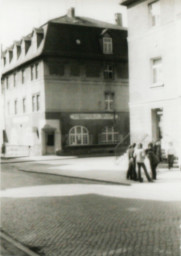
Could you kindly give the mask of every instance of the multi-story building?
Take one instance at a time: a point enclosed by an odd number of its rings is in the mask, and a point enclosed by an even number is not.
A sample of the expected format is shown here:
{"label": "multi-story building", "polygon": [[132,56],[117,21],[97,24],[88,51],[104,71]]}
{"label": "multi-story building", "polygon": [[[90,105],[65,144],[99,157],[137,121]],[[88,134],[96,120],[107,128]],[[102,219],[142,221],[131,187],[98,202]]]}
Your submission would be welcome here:
{"label": "multi-story building", "polygon": [[7,154],[22,154],[22,150],[25,154],[53,154],[64,149],[87,148],[92,148],[101,146],[116,145],[129,131],[128,98],[128,62],[127,39],[127,30],[121,26],[119,16],[117,14],[117,24],[111,24],[83,17],[76,17],[72,7],[66,15],[49,21],[18,41],[3,52],[2,61],[2,89],[1,97],[3,97],[5,118],[3,136]]}
{"label": "multi-story building", "polygon": [[181,0],[158,0],[154,1],[146,0],[125,0],[120,3],[128,7],[128,37],[129,59],[129,76],[130,108],[130,119],[131,141],[139,141],[146,134],[148,134],[146,142],[160,140],[163,148],[167,148],[169,141],[173,143],[176,150],[176,155],[181,156],[181,74],[180,70],[181,66]]}

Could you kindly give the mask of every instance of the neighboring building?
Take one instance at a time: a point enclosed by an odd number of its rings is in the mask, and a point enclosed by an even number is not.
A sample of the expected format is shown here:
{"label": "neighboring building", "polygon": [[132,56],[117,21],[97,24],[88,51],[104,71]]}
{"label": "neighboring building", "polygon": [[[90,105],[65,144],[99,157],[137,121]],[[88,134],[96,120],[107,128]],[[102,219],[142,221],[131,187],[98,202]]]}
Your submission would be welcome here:
{"label": "neighboring building", "polygon": [[145,0],[125,0],[120,3],[128,7],[128,38],[129,60],[129,80],[130,102],[130,130],[132,142],[141,140],[148,133],[145,142],[161,140],[162,148],[166,149],[169,142],[173,142],[178,156],[181,156],[181,67],[181,0],[160,0],[155,1]]}
{"label": "neighboring building", "polygon": [[127,30],[121,27],[119,15],[116,16],[119,24],[115,25],[81,17],[76,17],[72,7],[66,16],[51,20],[17,42],[3,52],[2,61],[2,78],[3,90],[1,95],[4,100],[5,121],[3,135],[6,146],[7,154],[23,154],[53,154],[61,150],[71,150],[77,148],[92,148],[101,146],[116,145],[129,131],[128,98],[128,63],[127,40]]}

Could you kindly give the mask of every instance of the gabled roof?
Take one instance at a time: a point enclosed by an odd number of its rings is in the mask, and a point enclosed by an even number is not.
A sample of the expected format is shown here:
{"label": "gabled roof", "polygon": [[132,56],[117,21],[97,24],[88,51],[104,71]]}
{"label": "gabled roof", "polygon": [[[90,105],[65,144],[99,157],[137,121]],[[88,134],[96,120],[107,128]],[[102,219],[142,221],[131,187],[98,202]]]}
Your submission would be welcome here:
{"label": "gabled roof", "polygon": [[59,17],[51,20],[47,22],[55,23],[68,24],[74,25],[91,26],[104,28],[117,29],[122,29],[124,28],[118,25],[114,24],[113,24],[90,18],[78,16],[69,17],[68,15],[64,15],[64,16]]}

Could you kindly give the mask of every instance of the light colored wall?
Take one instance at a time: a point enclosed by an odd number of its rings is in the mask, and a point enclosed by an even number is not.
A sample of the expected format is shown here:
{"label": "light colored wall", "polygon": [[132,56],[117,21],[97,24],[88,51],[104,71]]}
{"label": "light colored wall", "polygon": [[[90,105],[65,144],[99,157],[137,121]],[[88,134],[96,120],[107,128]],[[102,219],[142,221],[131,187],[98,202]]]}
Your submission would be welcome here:
{"label": "light colored wall", "polygon": [[[151,1],[144,1],[128,9],[128,28],[129,56],[129,64],[130,104],[130,122],[132,138],[133,141],[139,137],[143,137],[143,134],[149,134],[151,140],[151,119],[150,114],[152,108],[157,108],[162,107],[164,112],[164,123],[165,145],[169,140],[173,140],[177,148],[181,137],[180,129],[178,130],[181,114],[179,104],[181,93],[181,74],[180,70],[181,64],[181,11],[181,2],[177,0],[161,0],[161,25],[156,28],[151,27],[150,24],[148,9],[148,5]],[[157,57],[162,57],[163,81],[163,87],[152,87],[152,76],[151,59]]]}
{"label": "light colored wall", "polygon": [[[40,139],[34,137],[36,137],[33,131],[33,127],[39,128],[39,121],[45,118],[44,109],[45,111],[44,99],[44,95],[43,62],[40,61],[38,65],[38,78],[31,81],[30,76],[30,66],[24,67],[24,74],[25,80],[23,85],[21,79],[21,69],[17,73],[16,85],[14,88],[13,79],[13,73],[8,75],[9,79],[9,88],[4,90],[2,97],[5,103],[5,128],[7,132],[8,138],[8,143],[15,145],[29,145],[40,144]],[[32,112],[32,95],[40,93],[40,111]],[[26,113],[23,113],[22,100],[24,98],[26,98]],[[16,115],[14,112],[14,101],[17,100],[18,104],[18,112]],[[10,113],[8,113],[8,101],[10,104]]]}
{"label": "light colored wall", "polygon": [[[45,97],[46,107],[46,111],[50,112],[59,111],[57,112],[74,111],[99,111],[104,111],[104,92],[109,91],[114,92],[115,96],[115,109],[118,111],[128,111],[128,86],[127,81],[115,79],[115,81],[110,82],[106,82],[100,74],[100,78],[86,78],[84,70],[82,72],[80,77],[76,78],[69,75],[62,77],[57,77],[49,75],[47,65],[45,64],[45,88],[46,93]],[[66,66],[65,74],[68,74],[69,65]]]}

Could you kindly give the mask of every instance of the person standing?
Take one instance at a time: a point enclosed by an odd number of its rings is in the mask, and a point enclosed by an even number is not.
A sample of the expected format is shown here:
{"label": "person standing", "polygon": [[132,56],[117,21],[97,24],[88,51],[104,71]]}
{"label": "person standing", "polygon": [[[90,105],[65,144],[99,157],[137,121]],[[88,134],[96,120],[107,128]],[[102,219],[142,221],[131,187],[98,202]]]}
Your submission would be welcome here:
{"label": "person standing", "polygon": [[167,150],[167,155],[168,167],[170,170],[173,166],[174,160],[175,150],[173,146],[173,144],[174,143],[170,142]]}
{"label": "person standing", "polygon": [[127,178],[128,179],[137,180],[137,176],[136,171],[135,161],[134,152],[136,144],[135,143],[131,145],[130,145],[127,152],[128,154],[128,162]]}
{"label": "person standing", "polygon": [[142,143],[139,143],[138,146],[139,147],[135,150],[134,155],[136,159],[136,161],[138,168],[138,180],[141,182],[143,182],[143,178],[141,176],[141,168],[143,169],[147,179],[150,182],[152,182],[152,180],[148,173],[144,162],[145,158],[145,151],[144,151]]}
{"label": "person standing", "polygon": [[152,143],[149,143],[148,145],[148,149],[146,150],[146,154],[148,157],[151,169],[152,177],[152,179],[156,180],[157,176],[157,174],[156,169],[159,162],[159,158],[158,157],[154,152]]}

